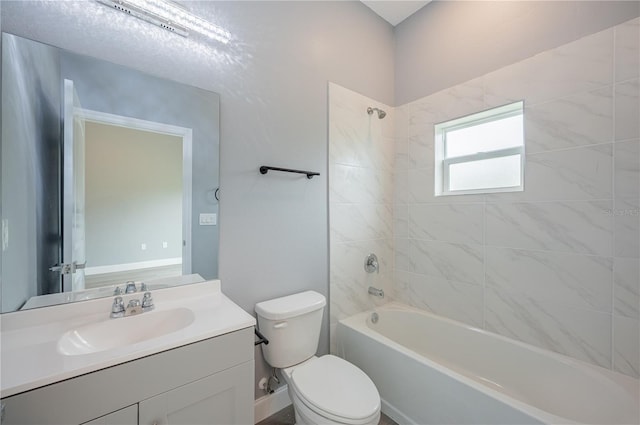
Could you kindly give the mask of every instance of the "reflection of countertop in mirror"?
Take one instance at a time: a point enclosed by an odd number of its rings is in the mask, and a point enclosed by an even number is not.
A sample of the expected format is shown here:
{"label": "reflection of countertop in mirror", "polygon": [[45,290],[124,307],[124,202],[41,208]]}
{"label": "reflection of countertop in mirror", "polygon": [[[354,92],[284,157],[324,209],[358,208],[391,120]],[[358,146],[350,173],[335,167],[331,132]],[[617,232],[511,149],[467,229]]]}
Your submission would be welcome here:
{"label": "reflection of countertop in mirror", "polygon": [[[115,288],[117,286],[124,290],[124,283],[119,285],[111,285],[79,291],[66,292],[35,296],[30,298],[20,310],[25,310],[81,301],[113,296]],[[149,290],[154,290],[202,282],[206,281],[198,274],[186,275],[161,278],[144,282],[148,285]]]}
{"label": "reflection of countertop in mirror", "polygon": [[[113,319],[109,318],[113,297],[5,314],[1,316],[1,398],[160,352],[255,325],[255,319],[226,297],[220,290],[220,280],[152,291],[156,309],[134,316]],[[122,295],[125,305],[131,299],[141,299],[142,293]],[[151,335],[139,334],[152,331]],[[92,342],[89,338],[101,338]],[[122,338],[129,341],[124,344]]]}

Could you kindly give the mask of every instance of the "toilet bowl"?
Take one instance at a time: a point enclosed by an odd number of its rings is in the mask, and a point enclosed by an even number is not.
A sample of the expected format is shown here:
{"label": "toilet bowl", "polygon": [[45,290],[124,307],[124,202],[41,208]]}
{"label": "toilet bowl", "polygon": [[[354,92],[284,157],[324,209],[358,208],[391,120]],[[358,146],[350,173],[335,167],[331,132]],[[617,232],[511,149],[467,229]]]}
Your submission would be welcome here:
{"label": "toilet bowl", "polygon": [[271,366],[282,370],[282,374],[288,385],[288,391],[294,407],[297,425],[335,424],[340,425],[376,425],[380,417],[380,396],[372,380],[356,366],[338,357],[332,355],[316,356],[324,308],[326,301],[325,296],[313,291],[304,292],[258,303],[255,307],[259,329],[270,342],[262,346],[264,358]]}
{"label": "toilet bowl", "polygon": [[342,359],[332,355],[326,355],[321,357],[313,357],[301,364],[282,370],[282,374],[288,386],[288,391],[294,407],[297,425],[324,424],[372,425],[377,425],[380,418],[380,397],[374,384],[368,376],[354,365]]}

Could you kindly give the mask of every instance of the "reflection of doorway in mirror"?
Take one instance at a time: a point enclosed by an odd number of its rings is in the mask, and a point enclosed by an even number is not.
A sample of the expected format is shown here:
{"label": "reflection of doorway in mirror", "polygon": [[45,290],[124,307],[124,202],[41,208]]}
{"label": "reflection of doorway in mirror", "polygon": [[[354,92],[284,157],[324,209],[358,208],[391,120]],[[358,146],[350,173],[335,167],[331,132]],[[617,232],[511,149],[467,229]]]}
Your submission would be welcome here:
{"label": "reflection of doorway in mirror", "polygon": [[[129,280],[146,281],[190,273],[190,250],[186,249],[189,244],[191,190],[190,149],[190,130],[185,129],[187,134],[176,134],[175,128],[158,123],[145,122],[144,128],[139,128],[133,120],[122,117],[128,124],[109,122],[102,116],[82,113],[85,117],[85,243],[86,254],[85,289],[122,283]],[[185,167],[185,151],[190,159]]]}

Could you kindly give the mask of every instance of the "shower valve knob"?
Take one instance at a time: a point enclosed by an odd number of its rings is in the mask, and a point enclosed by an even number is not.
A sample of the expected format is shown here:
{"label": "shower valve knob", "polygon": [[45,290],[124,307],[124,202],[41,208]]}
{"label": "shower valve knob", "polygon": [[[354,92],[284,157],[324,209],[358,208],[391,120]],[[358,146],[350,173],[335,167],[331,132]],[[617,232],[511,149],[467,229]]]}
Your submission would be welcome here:
{"label": "shower valve knob", "polygon": [[377,257],[375,254],[371,253],[365,259],[365,261],[364,268],[367,273],[372,273],[374,272],[379,273],[379,265]]}

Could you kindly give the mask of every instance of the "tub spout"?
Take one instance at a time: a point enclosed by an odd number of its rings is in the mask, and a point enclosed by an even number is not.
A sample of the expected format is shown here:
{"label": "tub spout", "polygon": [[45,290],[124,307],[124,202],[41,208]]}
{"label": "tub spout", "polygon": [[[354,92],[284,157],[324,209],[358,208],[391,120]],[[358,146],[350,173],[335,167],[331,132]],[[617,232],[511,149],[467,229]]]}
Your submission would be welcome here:
{"label": "tub spout", "polygon": [[384,290],[372,287],[370,287],[368,288],[368,293],[371,295],[382,298],[384,298]]}

